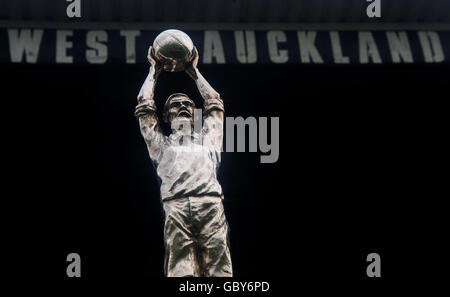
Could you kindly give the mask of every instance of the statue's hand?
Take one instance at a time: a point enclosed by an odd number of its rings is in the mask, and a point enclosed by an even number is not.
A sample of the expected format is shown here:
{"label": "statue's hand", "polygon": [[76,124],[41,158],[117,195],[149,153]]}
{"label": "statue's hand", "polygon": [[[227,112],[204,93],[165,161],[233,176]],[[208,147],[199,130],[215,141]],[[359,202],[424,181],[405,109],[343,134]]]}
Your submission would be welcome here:
{"label": "statue's hand", "polygon": [[194,45],[193,51],[193,55],[190,62],[187,65],[185,70],[186,72],[191,78],[196,79],[197,79],[197,73],[196,75],[198,61],[199,57],[198,51]]}
{"label": "statue's hand", "polygon": [[150,46],[148,51],[148,55],[147,58],[152,67],[155,69],[155,77],[161,72],[163,68],[161,63],[156,59],[153,48],[154,47]]}

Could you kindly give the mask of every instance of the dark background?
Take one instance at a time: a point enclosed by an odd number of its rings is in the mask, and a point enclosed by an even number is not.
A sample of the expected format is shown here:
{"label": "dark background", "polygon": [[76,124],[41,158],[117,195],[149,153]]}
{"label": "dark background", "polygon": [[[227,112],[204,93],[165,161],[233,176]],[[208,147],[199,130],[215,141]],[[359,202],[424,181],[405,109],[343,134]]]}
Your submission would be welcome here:
{"label": "dark background", "polygon": [[[324,283],[345,286],[363,285],[373,288],[419,277],[438,277],[435,267],[440,265],[443,234],[439,229],[444,219],[437,204],[442,197],[437,186],[443,182],[441,152],[445,138],[442,132],[449,65],[308,66],[302,65],[199,65],[199,69],[224,99],[227,116],[280,116],[280,158],[275,164],[259,164],[260,153],[223,153],[219,177],[225,196],[224,204],[231,231],[231,250],[235,276],[239,279],[258,281],[269,280],[274,292],[293,289],[300,285],[320,290],[329,289]],[[149,68],[145,65],[89,66],[38,65],[2,65],[0,73],[2,84],[2,108],[10,149],[5,156],[10,174],[17,182],[9,196],[20,208],[11,222],[15,265],[17,276],[57,283],[82,284],[141,282],[148,286],[163,286],[171,280],[163,280],[163,217],[159,197],[159,184],[133,114],[137,94]],[[159,107],[171,92],[185,92],[200,105],[200,96],[190,78],[184,73],[163,73],[158,82],[155,97]],[[65,274],[67,253],[78,252],[82,260],[82,280],[68,280]],[[366,278],[366,255],[372,252],[380,253],[382,261],[382,279]]]}
{"label": "dark background", "polygon": [[[260,164],[259,153],[223,153],[219,177],[225,193],[225,210],[231,229],[231,252],[236,281],[270,281],[272,295],[282,292],[283,296],[302,295],[308,291],[378,296],[426,288],[426,296],[448,281],[448,218],[448,207],[443,205],[448,196],[448,116],[449,64],[317,65],[200,65],[200,69],[225,100],[226,116],[280,116],[281,141],[279,161],[274,164]],[[14,292],[25,290],[35,296],[41,287],[47,293],[54,290],[57,296],[115,293],[124,288],[128,297],[135,288],[156,296],[186,295],[177,291],[184,279],[163,278],[163,216],[160,203],[158,182],[133,114],[137,94],[148,70],[144,65],[56,65],[40,64],[0,64],[1,162],[3,192],[1,196],[2,246],[7,248],[1,255],[2,287],[12,285]],[[211,29],[216,28],[310,30],[447,30],[450,23],[449,0],[411,0],[381,1],[382,18],[372,19],[366,16],[367,0],[312,1],[308,0],[225,0],[221,1],[99,0],[82,1],[82,18],[70,19],[66,16],[67,0],[0,0],[0,26],[7,28],[102,28]],[[163,73],[155,91],[159,107],[171,92],[185,92],[202,104],[193,82],[184,74]],[[372,252],[381,254],[381,279],[366,278],[366,255]],[[67,255],[73,252],[81,254],[81,278],[66,278]]]}

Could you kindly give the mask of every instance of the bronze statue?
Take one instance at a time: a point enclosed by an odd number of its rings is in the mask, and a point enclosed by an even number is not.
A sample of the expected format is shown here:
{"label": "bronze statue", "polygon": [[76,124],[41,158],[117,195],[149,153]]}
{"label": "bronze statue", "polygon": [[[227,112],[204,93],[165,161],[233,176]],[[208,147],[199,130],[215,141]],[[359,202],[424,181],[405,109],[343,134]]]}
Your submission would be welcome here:
{"label": "bronze statue", "polygon": [[232,267],[228,238],[228,227],[222,202],[223,196],[222,189],[217,179],[217,170],[220,164],[223,134],[224,106],[219,94],[210,85],[198,70],[197,65],[199,56],[196,47],[193,48],[190,60],[184,67],[185,71],[195,82],[204,101],[202,133],[195,133],[193,127],[195,104],[187,95],[180,93],[171,94],[165,102],[163,116],[164,121],[171,124],[172,133],[168,137],[162,133],[156,112],[154,97],[154,89],[158,76],[163,69],[170,71],[176,67],[167,67],[155,54],[154,49],[150,46],[148,53],[148,59],[151,65],[149,73],[139,93],[135,114],[139,121],[141,133],[147,145],[148,151],[161,182],[161,200],[165,215],[164,239],[165,243],[165,276],[170,277],[232,277]]}

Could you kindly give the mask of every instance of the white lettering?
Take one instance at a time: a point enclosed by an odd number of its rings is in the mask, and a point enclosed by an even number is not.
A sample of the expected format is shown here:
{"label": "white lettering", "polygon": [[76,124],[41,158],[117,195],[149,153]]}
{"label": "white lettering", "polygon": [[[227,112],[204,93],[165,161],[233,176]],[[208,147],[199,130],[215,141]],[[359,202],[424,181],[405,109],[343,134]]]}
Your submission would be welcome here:
{"label": "white lettering", "polygon": [[286,36],[284,32],[282,31],[271,31],[267,32],[267,37],[270,60],[274,63],[286,63],[289,59],[287,50],[279,50],[278,47],[278,43],[282,42],[286,42]]}
{"label": "white lettering", "polygon": [[136,54],[135,45],[136,37],[140,36],[140,30],[120,30],[120,36],[125,37],[126,51],[126,63],[129,64],[135,64],[136,62]]}
{"label": "white lettering", "polygon": [[436,32],[429,31],[427,32],[418,32],[418,35],[424,56],[425,62],[430,63],[436,63],[444,61],[445,58],[439,36]]}
{"label": "white lettering", "polygon": [[394,32],[387,32],[386,34],[391,55],[394,63],[400,63],[402,60],[407,63],[412,63],[413,61],[412,53],[406,32],[400,32],[397,34]]}
{"label": "white lettering", "polygon": [[371,58],[372,59],[374,63],[382,63],[381,58],[379,53],[373,36],[371,32],[359,32],[358,36],[359,38],[359,54],[360,62],[364,64],[369,63],[369,58]]}
{"label": "white lettering", "polygon": [[88,31],[87,36],[87,46],[92,49],[86,50],[86,59],[89,63],[96,64],[102,64],[106,62],[108,57],[108,49],[106,45],[100,42],[106,42],[108,38],[106,31]]}
{"label": "white lettering", "polygon": [[323,61],[315,45],[314,44],[317,32],[313,31],[306,32],[302,31],[297,32],[300,51],[301,62],[304,63],[310,63],[312,59],[313,63],[323,63]]}
{"label": "white lettering", "polygon": [[330,35],[332,50],[334,61],[337,64],[348,64],[349,62],[349,57],[345,56],[343,56],[342,51],[341,43],[340,40],[339,33],[335,31],[332,31],[331,33],[330,31]]}
{"label": "white lettering", "polygon": [[256,48],[255,35],[254,31],[245,31],[245,41],[244,38],[244,31],[235,31],[236,51],[237,60],[241,63],[255,63],[257,60],[257,53]]}
{"label": "white lettering", "polygon": [[215,58],[217,64],[221,64],[225,63],[225,59],[223,47],[221,39],[219,32],[214,30],[215,31],[205,31],[204,40],[203,63],[208,64],[212,63],[213,58]]}
{"label": "white lettering", "polygon": [[41,42],[43,34],[43,30],[39,30],[21,29],[20,32],[17,28],[8,30],[9,44],[9,50],[10,54],[11,62],[16,63],[21,63],[25,52],[25,61],[28,63],[36,63],[38,56]]}
{"label": "white lettering", "polygon": [[73,31],[71,30],[57,30],[56,35],[56,63],[73,63],[73,57],[67,55],[67,49],[73,48],[72,47],[72,42],[67,40],[67,37],[69,37],[73,36]]}

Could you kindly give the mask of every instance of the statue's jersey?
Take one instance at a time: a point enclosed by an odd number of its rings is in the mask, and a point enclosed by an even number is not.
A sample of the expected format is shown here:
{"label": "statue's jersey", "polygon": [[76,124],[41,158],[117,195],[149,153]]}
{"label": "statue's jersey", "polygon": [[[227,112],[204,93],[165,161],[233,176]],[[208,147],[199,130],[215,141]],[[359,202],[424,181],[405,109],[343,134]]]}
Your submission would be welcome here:
{"label": "statue's jersey", "polygon": [[163,145],[159,162],[156,163],[157,173],[161,181],[161,197],[162,201],[180,197],[186,197],[215,196],[222,197],[222,190],[216,175],[218,167],[220,163],[220,151],[217,151],[209,139],[209,135],[201,135],[194,133],[193,136],[177,133],[169,136]]}

